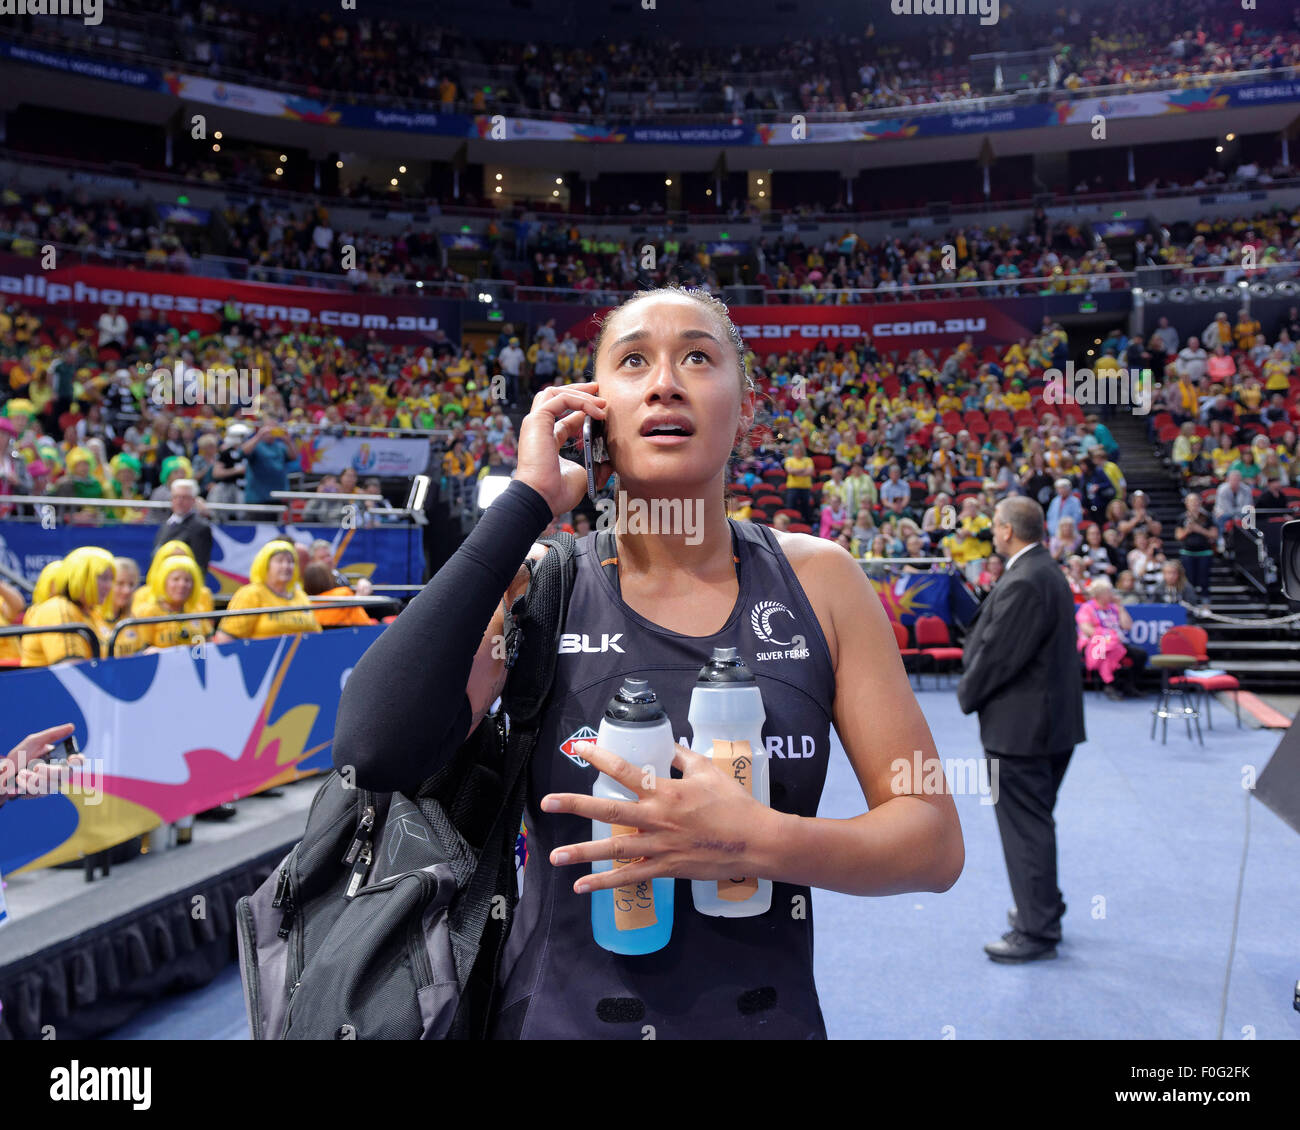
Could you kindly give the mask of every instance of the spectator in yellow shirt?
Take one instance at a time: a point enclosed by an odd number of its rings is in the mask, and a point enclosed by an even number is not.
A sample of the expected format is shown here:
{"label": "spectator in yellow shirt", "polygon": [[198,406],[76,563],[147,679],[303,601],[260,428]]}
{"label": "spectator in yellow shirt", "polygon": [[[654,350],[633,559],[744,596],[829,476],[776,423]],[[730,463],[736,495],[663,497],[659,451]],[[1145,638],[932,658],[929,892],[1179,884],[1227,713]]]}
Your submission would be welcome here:
{"label": "spectator in yellow shirt", "polygon": [[810,523],[812,508],[811,492],[814,464],[802,442],[796,442],[791,445],[790,454],[784,461],[783,465],[787,475],[785,494],[786,507],[800,511],[806,523]]}
{"label": "spectator in yellow shirt", "polygon": [[[207,591],[196,563],[192,557],[178,554],[160,562],[150,570],[148,593],[139,613],[142,617],[160,616],[175,613],[201,611],[201,593]],[[212,634],[214,624],[210,621],[197,619],[139,626],[141,641],[147,648],[158,649],[180,645],[185,646],[201,641]]]}
{"label": "spectator in yellow shirt", "polygon": [[[21,592],[0,580],[0,627],[15,626],[21,623],[25,612],[25,604]],[[21,661],[20,638],[6,637],[0,639],[0,660],[9,666],[19,665]]]}
{"label": "spectator in yellow shirt", "polygon": [[[286,540],[273,539],[259,550],[250,569],[250,582],[236,590],[228,605],[229,610],[307,605],[310,601],[299,580],[296,546]],[[224,618],[214,637],[216,644],[232,642],[234,638],[261,639],[287,634],[320,632],[320,626],[311,609],[305,607],[302,611],[267,612],[257,615]]]}
{"label": "spectator in yellow shirt", "polygon": [[1224,478],[1233,462],[1238,458],[1238,452],[1227,432],[1220,433],[1220,445],[1209,453],[1216,478]]}
{"label": "spectator in yellow shirt", "polygon": [[1260,331],[1260,323],[1251,317],[1246,310],[1242,309],[1239,313],[1237,322],[1233,327],[1233,335],[1238,350],[1248,352],[1255,343],[1255,337]]}
{"label": "spectator in yellow shirt", "polygon": [[1008,408],[1013,412],[1029,408],[1031,401],[1030,394],[1026,391],[1022,380],[1016,379],[1010,382],[1010,391],[1005,394],[1005,400]]}
{"label": "spectator in yellow shirt", "polygon": [[[94,630],[102,650],[108,632],[99,610],[111,591],[115,577],[115,567],[113,555],[101,547],[81,547],[68,554],[54,574],[49,598],[30,609],[24,622],[26,626],[36,627],[69,624],[83,624]],[[91,658],[91,646],[82,633],[41,633],[22,637],[21,651],[23,667],[48,666],[66,659]]]}

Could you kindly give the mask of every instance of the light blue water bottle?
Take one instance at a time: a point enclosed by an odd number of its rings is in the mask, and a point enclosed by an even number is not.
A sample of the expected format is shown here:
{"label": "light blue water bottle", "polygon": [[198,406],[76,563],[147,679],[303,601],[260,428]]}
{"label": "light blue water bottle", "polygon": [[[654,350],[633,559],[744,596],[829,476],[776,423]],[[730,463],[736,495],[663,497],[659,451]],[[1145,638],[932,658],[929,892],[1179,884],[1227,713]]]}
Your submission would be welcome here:
{"label": "light blue water bottle", "polygon": [[[639,955],[653,952],[666,946],[672,931],[674,882],[673,878],[654,878],[611,889],[598,890],[591,896],[594,940],[606,950],[623,955]],[[628,678],[609,702],[600,724],[595,744],[614,753],[656,778],[670,778],[675,746],[671,725],[656,695],[645,679]],[[593,788],[593,796],[636,802],[638,796],[601,772]],[[616,834],[630,834],[635,830],[593,821],[592,839],[599,841]],[[597,860],[593,864],[594,873],[606,872],[628,861]]]}

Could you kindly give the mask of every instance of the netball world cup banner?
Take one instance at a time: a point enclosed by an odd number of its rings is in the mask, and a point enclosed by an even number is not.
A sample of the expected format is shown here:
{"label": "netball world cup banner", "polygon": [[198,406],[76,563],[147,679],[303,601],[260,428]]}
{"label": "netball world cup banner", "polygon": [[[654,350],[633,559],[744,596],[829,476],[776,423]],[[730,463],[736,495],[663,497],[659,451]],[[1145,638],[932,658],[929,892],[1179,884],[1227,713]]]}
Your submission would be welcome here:
{"label": "netball world cup banner", "polygon": [[15,800],[0,808],[0,873],[47,867],[105,849],[177,819],[332,767],[332,740],[341,691],[355,663],[383,629],[377,625],[227,644],[171,648],[160,653],[8,672],[3,675],[5,732],[18,737],[69,721],[88,764],[63,793]]}

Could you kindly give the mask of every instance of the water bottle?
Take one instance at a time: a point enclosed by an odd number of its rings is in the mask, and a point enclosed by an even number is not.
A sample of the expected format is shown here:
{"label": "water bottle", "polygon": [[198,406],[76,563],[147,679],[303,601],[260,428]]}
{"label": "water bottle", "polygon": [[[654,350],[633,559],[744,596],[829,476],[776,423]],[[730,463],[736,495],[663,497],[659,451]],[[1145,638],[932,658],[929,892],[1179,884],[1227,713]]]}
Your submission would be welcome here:
{"label": "water bottle", "polygon": [[[639,955],[653,952],[666,946],[672,931],[674,879],[665,877],[594,892],[592,896],[592,922],[595,941],[609,951],[624,955]],[[628,678],[609,702],[599,727],[596,744],[613,752],[631,764],[653,772],[656,778],[669,778],[676,747],[670,721],[646,679]],[[601,772],[593,788],[593,796],[636,802],[639,796]],[[614,835],[634,834],[637,829],[593,821],[592,839],[599,841]],[[593,870],[601,873],[632,862],[628,860],[595,860]]]}
{"label": "water bottle", "polygon": [[[736,648],[714,648],[709,662],[701,670],[692,693],[688,715],[692,731],[692,750],[713,759],[715,764],[747,788],[763,805],[770,805],[770,763],[761,735],[766,713],[752,670],[739,658]],[[746,917],[765,913],[771,906],[772,880],[738,876],[719,880],[692,880],[692,891],[695,910],[707,915],[726,917]]]}

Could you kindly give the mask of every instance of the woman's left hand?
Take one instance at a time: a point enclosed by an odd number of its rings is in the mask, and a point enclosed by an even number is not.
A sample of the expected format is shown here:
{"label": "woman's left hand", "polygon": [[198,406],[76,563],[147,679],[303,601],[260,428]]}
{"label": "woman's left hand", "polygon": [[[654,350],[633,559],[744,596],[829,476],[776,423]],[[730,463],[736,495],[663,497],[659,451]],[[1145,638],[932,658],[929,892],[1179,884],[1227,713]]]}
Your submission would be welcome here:
{"label": "woman's left hand", "polygon": [[553,865],[588,863],[598,860],[630,859],[634,862],[603,872],[584,875],[574,883],[576,894],[617,887],[651,878],[682,878],[704,880],[763,876],[757,873],[772,841],[774,824],[780,815],[759,801],[706,757],[677,744],[673,765],[684,773],[681,779],[657,777],[594,743],[580,743],[574,752],[637,795],[637,801],[600,798],[585,794],[553,793],[541,799],[543,812],[569,813],[600,822],[638,829],[636,833],[558,847],[549,856]]}

